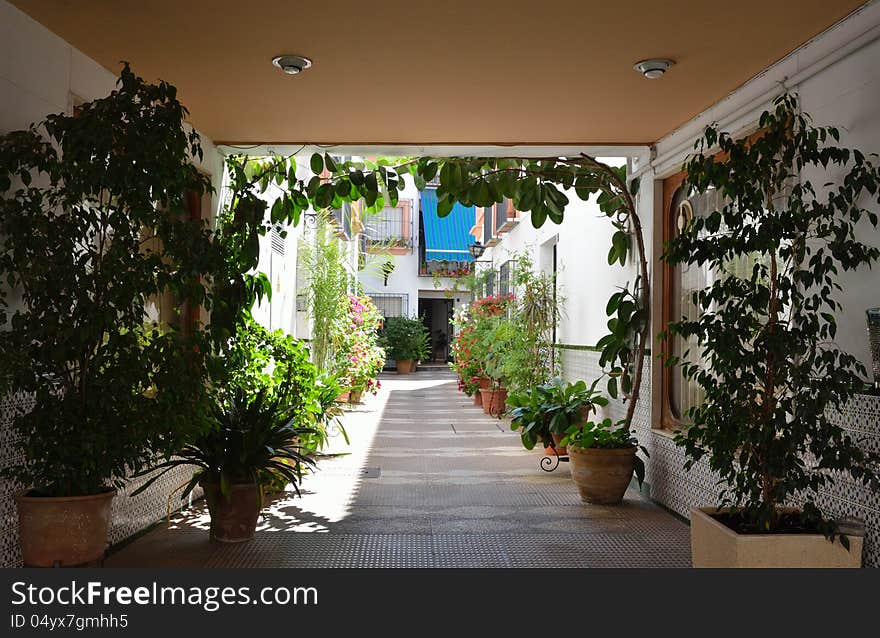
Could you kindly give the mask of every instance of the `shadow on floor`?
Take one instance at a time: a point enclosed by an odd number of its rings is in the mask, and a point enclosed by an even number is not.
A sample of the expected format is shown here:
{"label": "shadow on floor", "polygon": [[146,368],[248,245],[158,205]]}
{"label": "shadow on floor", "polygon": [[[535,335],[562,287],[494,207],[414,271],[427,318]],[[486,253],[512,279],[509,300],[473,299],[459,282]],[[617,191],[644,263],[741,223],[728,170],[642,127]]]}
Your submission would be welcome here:
{"label": "shadow on floor", "polygon": [[449,371],[435,368],[411,375],[383,375],[381,393],[345,415],[345,426],[351,439],[350,455],[324,460],[318,472],[304,480],[302,499],[289,492],[272,500],[262,515],[254,540],[229,546],[208,541],[208,516],[202,504],[175,515],[169,528],[159,527],[109,557],[107,566],[306,567],[677,567],[690,565],[688,526],[630,489],[620,507],[589,506],[580,501],[565,463],[550,474],[539,469],[540,452],[523,450],[506,421],[490,418],[459,392]]}

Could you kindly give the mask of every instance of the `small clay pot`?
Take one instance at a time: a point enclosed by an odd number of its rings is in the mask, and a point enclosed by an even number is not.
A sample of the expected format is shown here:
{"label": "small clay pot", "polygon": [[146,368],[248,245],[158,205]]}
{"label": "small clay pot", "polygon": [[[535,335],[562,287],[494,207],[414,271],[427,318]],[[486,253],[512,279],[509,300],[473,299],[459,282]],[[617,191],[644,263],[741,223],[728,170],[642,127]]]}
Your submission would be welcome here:
{"label": "small clay pot", "polygon": [[77,566],[103,558],[106,547],[112,500],[116,493],[114,489],[99,494],[67,497],[53,497],[31,496],[25,491],[15,495],[18,514],[20,543],[24,565],[31,567]]}
{"label": "small clay pot", "polygon": [[396,360],[396,370],[398,374],[409,374],[413,372],[415,367],[413,360],[409,359],[405,360]]}
{"label": "small clay pot", "polygon": [[360,403],[363,395],[363,390],[351,390],[349,397],[349,402],[353,404]]}
{"label": "small clay pot", "polygon": [[205,496],[211,517],[211,524],[212,540],[227,543],[245,542],[253,538],[261,508],[261,501],[260,486],[254,483],[232,485],[228,497],[221,494],[219,484],[213,483],[202,484],[205,492]]}
{"label": "small clay pot", "polygon": [[350,399],[350,391],[340,393],[336,398],[335,401],[339,403],[348,403]]}
{"label": "small clay pot", "polygon": [[480,392],[482,396],[482,406],[485,414],[493,416],[501,416],[506,410],[506,405],[507,391],[501,387],[496,389],[481,389]]}

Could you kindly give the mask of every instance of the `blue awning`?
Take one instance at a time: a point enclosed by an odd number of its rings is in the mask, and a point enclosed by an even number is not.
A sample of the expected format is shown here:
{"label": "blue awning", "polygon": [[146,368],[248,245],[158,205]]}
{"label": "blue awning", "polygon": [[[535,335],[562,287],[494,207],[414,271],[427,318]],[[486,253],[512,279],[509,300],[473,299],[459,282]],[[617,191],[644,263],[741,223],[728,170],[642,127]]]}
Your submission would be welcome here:
{"label": "blue awning", "polygon": [[425,261],[439,260],[458,261],[473,261],[469,248],[474,239],[469,232],[475,223],[475,207],[465,207],[456,202],[449,215],[440,219],[437,213],[437,207],[438,199],[435,189],[422,191],[421,198],[421,212],[425,236]]}

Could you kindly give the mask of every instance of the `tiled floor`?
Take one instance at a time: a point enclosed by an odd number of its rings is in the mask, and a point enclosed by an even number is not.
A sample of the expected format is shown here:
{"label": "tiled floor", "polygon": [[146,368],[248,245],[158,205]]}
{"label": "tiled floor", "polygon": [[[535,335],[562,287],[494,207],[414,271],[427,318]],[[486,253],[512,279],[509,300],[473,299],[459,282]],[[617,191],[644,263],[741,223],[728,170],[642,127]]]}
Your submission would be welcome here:
{"label": "tiled floor", "polygon": [[564,463],[552,474],[539,469],[540,452],[523,450],[507,422],[485,416],[467,397],[456,391],[453,378],[446,370],[422,370],[409,376],[386,375],[381,393],[345,416],[351,447],[337,439],[335,447],[350,454],[320,462],[320,471],[305,480],[302,498],[287,496],[274,500],[266,510],[253,541],[229,546],[207,542],[207,514],[200,505],[175,516],[169,529],[163,525],[108,557],[107,566],[308,567],[678,567],[690,564],[688,527],[630,489],[622,505],[611,507],[582,504]]}

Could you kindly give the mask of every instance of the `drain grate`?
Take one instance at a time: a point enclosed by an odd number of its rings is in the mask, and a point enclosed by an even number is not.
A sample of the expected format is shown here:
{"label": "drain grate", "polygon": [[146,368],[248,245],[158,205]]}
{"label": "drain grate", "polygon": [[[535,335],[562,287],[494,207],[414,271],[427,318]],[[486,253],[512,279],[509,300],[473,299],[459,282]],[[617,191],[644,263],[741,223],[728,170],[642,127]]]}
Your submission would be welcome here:
{"label": "drain grate", "polygon": [[376,479],[380,477],[381,471],[379,467],[369,467],[361,469],[361,474],[362,478],[369,479]]}

